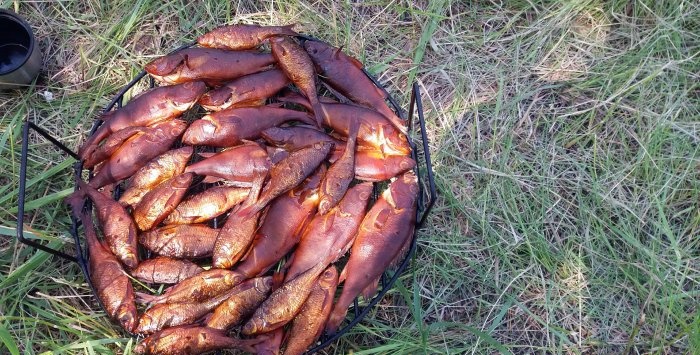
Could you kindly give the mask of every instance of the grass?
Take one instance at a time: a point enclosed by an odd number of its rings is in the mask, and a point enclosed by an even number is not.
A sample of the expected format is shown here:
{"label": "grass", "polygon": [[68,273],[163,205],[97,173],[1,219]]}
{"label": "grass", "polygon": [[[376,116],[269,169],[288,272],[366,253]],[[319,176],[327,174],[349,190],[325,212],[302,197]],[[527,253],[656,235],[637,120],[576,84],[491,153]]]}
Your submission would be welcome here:
{"label": "grass", "polygon": [[[700,95],[700,7],[693,1],[525,1],[491,2],[378,0],[366,2],[280,1],[255,4],[240,1],[174,2],[147,1],[17,2],[2,0],[0,8],[15,8],[32,23],[44,51],[45,69],[37,83],[24,91],[0,93],[0,206],[0,341],[10,354],[53,353],[130,353],[134,343],[100,314],[77,267],[14,242],[21,121],[29,117],[74,148],[80,143],[100,109],[149,60],[181,45],[215,25],[231,22],[270,24],[299,23],[299,30],[339,45],[359,57],[406,107],[412,80],[421,86],[440,198],[419,238],[419,249],[410,269],[369,318],[326,351],[333,354],[420,353],[700,353]],[[66,211],[59,199],[70,187],[70,161],[37,136],[30,140],[28,200],[33,208],[25,216],[27,236],[72,252]]]}

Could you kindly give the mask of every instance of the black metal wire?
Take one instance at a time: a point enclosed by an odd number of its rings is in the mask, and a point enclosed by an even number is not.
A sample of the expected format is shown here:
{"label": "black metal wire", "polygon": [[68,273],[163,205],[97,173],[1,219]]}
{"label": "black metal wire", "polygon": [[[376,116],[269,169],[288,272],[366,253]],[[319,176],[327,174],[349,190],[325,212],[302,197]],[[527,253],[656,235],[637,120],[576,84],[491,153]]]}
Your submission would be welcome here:
{"label": "black metal wire", "polygon": [[[422,107],[419,87],[414,83],[412,93],[408,121],[409,136],[407,137],[412,150],[412,156],[416,162],[415,172],[419,180],[419,193],[416,230],[422,226],[436,199],[436,191]],[[35,124],[26,121],[23,132],[22,149],[20,172],[20,183],[18,205],[18,218],[17,237],[20,242],[45,251],[68,260],[78,263],[94,294],[96,294],[94,287],[90,279],[89,270],[87,262],[88,254],[84,252],[81,243],[79,231],[79,221],[71,214],[72,223],[71,234],[75,240],[76,250],[76,256],[72,256],[45,246],[23,237],[23,226],[28,146],[28,131],[32,128],[56,146],[74,158],[78,159],[78,155]],[[406,268],[416,249],[416,233],[414,232],[409,250],[390,278],[386,279],[386,271],[381,278],[381,290],[364,307],[360,307],[357,297],[353,303],[354,318],[345,326],[333,334],[324,334],[317,345],[309,350],[307,354],[315,353],[323,349],[342,336],[363,319],[393,286],[396,281]],[[423,189],[416,146],[410,135],[414,120],[414,105],[417,109],[425,164],[430,192],[426,205]],[[120,90],[109,104],[105,107],[104,112],[112,110],[115,105],[121,106],[125,93],[147,75],[144,69]],[[388,99],[400,117],[405,119],[401,109],[397,102],[376,79],[363,69],[366,76],[379,88],[385,93]],[[75,179],[82,179],[83,163],[77,162],[74,166]],[[102,120],[97,119],[90,131],[90,135],[94,134],[98,127],[102,124]],[[190,43],[173,50],[171,54],[194,45],[196,43]],[[318,40],[307,36],[299,36],[305,40]],[[153,78],[150,78],[150,87],[154,86]],[[100,306],[104,311],[104,307],[96,296]],[[85,208],[92,208],[88,201]]]}

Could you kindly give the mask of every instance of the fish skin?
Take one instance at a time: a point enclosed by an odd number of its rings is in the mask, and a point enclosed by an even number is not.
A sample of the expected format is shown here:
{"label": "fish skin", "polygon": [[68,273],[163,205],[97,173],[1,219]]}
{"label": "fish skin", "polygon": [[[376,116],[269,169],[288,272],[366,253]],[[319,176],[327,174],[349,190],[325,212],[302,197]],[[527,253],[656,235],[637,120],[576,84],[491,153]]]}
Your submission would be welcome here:
{"label": "fish skin", "polygon": [[281,355],[281,347],[284,337],[284,333],[285,333],[283,328],[278,328],[273,331],[268,333],[258,335],[258,336],[253,339],[261,341],[253,346],[256,355]]}
{"label": "fish skin", "polygon": [[231,289],[245,280],[244,276],[237,272],[223,269],[213,268],[188,278],[169,288],[161,295],[156,295],[138,294],[140,301],[153,304],[166,303],[187,303],[200,302],[216,296]]}
{"label": "fish skin", "polygon": [[286,280],[291,280],[310,268],[318,264],[328,265],[336,261],[345,254],[352,244],[365,215],[366,208],[372,194],[373,184],[365,182],[354,186],[348,190],[345,196],[338,205],[325,215],[318,214],[307,226],[298,245],[291,263],[287,271]]}
{"label": "fish skin", "polygon": [[106,138],[103,144],[94,150],[90,156],[86,157],[83,163],[83,168],[89,169],[109,158],[126,140],[137,134],[143,134],[145,127],[136,126],[138,127],[127,127],[113,133]]}
{"label": "fish skin", "polygon": [[292,30],[295,24],[280,26],[265,26],[241,24],[230,25],[218,27],[207,33],[198,37],[197,41],[200,46],[211,48],[215,48],[233,50],[242,50],[255,48],[262,44],[265,40],[273,36],[278,36],[282,35],[291,36],[296,36],[299,34]]}
{"label": "fish skin", "polygon": [[201,80],[211,84],[220,83],[263,70],[276,61],[271,54],[254,51],[232,51],[210,48],[198,48],[194,47],[183,49],[174,53],[156,59],[147,64],[144,68],[150,75],[160,82],[171,84],[177,84],[192,81]]}
{"label": "fish skin", "polygon": [[313,344],[318,340],[324,328],[331,311],[336,290],[338,283],[338,272],[334,266],[330,266],[319,278],[313,286],[313,289],[299,312],[292,322],[290,329],[287,332],[287,346],[283,354],[286,355],[301,355]]}
{"label": "fish skin", "polygon": [[[358,146],[355,152],[355,160],[354,173],[356,179],[364,181],[376,182],[388,180],[403,173],[414,168],[417,163],[410,156],[394,155],[385,155],[379,150],[372,148]],[[331,164],[337,161],[344,152],[345,148],[341,146],[339,150],[335,148],[328,160]]]}
{"label": "fish skin", "polygon": [[83,210],[84,200],[84,190],[80,190],[66,199],[71,208],[74,215],[81,220],[85,232],[89,256],[88,266],[89,276],[97,296],[103,305],[106,312],[110,318],[118,322],[126,331],[133,333],[138,317],[136,307],[133,287],[121,264],[117,259],[97,238],[91,214]]}
{"label": "fish skin", "polygon": [[91,187],[82,180],[77,180],[79,188],[91,199],[95,206],[99,223],[100,223],[106,244],[113,254],[125,265],[130,268],[136,267],[139,263],[138,254],[138,244],[136,227],[134,222],[128,212],[117,202],[102,193]]}
{"label": "fish skin", "polygon": [[322,131],[312,127],[296,125],[298,126],[286,127],[274,127],[267,129],[261,133],[261,137],[270,144],[280,147],[288,151],[294,151],[312,144],[324,142],[331,142],[335,143],[339,142]]}
{"label": "fish skin", "polygon": [[257,139],[263,130],[291,121],[296,121],[313,124],[313,120],[304,112],[286,109],[268,105],[259,107],[243,107],[233,108],[211,113],[193,122],[184,134],[182,139],[183,143],[193,145],[205,145],[217,147],[230,147],[239,143],[243,140]]}
{"label": "fish skin", "polygon": [[275,198],[299,185],[304,179],[314,172],[327,156],[333,144],[329,142],[321,142],[298,150],[292,153],[287,157],[278,163],[272,166],[270,170],[270,180],[263,190],[258,199],[253,205],[241,210],[240,213],[251,215],[259,211]]}
{"label": "fish skin", "polygon": [[[360,106],[337,103],[325,100],[320,104],[320,110],[324,125],[338,133],[348,137],[352,125],[355,120],[359,121],[358,144],[380,150],[384,155],[410,155],[411,151],[406,135],[397,130],[383,115],[371,109]],[[308,109],[312,108],[307,100],[298,94],[287,94],[277,99],[284,102],[298,103]]]}
{"label": "fish skin", "polygon": [[133,213],[134,219],[139,230],[144,231],[150,230],[164,220],[176,207],[183,198],[192,182],[194,175],[193,173],[185,173],[174,177],[164,182],[152,190],[145,194],[141,201],[133,208]]}
{"label": "fish skin", "polygon": [[169,214],[163,222],[165,224],[182,224],[201,223],[212,219],[223,214],[238,204],[244,201],[248,195],[249,189],[224,186],[215,186],[195,195],[189,197],[176,206],[174,211]]}
{"label": "fish skin", "polygon": [[336,206],[345,194],[350,184],[354,178],[355,164],[355,156],[356,140],[359,128],[359,124],[356,120],[351,127],[345,149],[343,155],[335,162],[330,166],[319,190],[320,199],[318,211],[321,215],[326,214],[332,207]]}
{"label": "fish skin", "polygon": [[278,262],[299,242],[303,228],[314,215],[319,201],[317,191],[326,170],[325,166],[321,165],[314,174],[307,178],[302,185],[275,199],[270,205],[267,211],[250,249],[235,270],[249,277],[261,274]]}
{"label": "fish skin", "polygon": [[210,257],[213,252],[214,246],[219,230],[211,228],[203,224],[187,224],[185,225],[170,225],[154,229],[140,234],[139,239],[140,243],[150,250],[160,255],[175,258],[191,258],[193,259]]}
{"label": "fish skin", "polygon": [[133,136],[122,144],[116,152],[104,163],[96,174],[89,181],[90,186],[97,188],[122,180],[132,175],[152,159],[168,151],[173,144],[177,139],[185,130],[187,126],[187,122],[175,119],[168,121],[162,122],[148,128],[144,133]]}
{"label": "fish skin", "polygon": [[[233,267],[245,254],[254,239],[255,232],[258,227],[259,212],[251,214],[242,214],[237,211],[233,211],[229,216],[224,225],[220,230],[215,243],[212,259],[212,267],[227,269]],[[264,181],[267,175],[267,170],[258,172],[245,202],[243,202],[243,206],[248,206],[254,202],[258,197]]]}
{"label": "fish skin", "polygon": [[216,89],[210,91],[205,94],[199,99],[199,103],[203,108],[213,111],[218,111],[229,108],[233,105],[239,105],[243,103],[250,102],[264,101],[278,92],[291,82],[280,69],[272,69],[244,76],[233,80]]}
{"label": "fish skin", "polygon": [[334,333],[345,317],[348,307],[361,292],[366,296],[376,289],[376,282],[389,265],[393,263],[405,247],[413,234],[415,224],[418,189],[417,177],[410,170],[393,181],[371,208],[363,220],[352,248],[349,259],[341,276],[341,281],[345,276],[345,281],[341,295],[335,305],[328,322],[326,329],[329,333]]}
{"label": "fish skin", "polygon": [[236,348],[250,352],[255,350],[251,347],[259,341],[255,340],[244,340],[227,337],[224,331],[215,329],[193,325],[185,325],[165,329],[155,333],[141,341],[134,349],[135,354],[154,355],[194,355],[220,349],[231,348]]}
{"label": "fish skin", "polygon": [[179,85],[158,87],[145,92],[133,98],[120,109],[104,113],[101,118],[105,122],[81,146],[78,153],[82,161],[90,156],[101,141],[111,134],[127,127],[148,126],[177,117],[191,108],[208,89],[206,85],[199,81]]}
{"label": "fish skin", "polygon": [[304,47],[312,60],[321,79],[326,82],[334,89],[356,103],[376,110],[389,120],[398,130],[405,134],[407,130],[405,121],[398,117],[395,112],[390,109],[386,102],[387,97],[386,93],[375,85],[362,70],[364,65],[355,58],[347,55],[339,48],[333,47],[326,43],[319,41],[305,41]]}
{"label": "fish skin", "polygon": [[290,322],[300,310],[310,293],[314,283],[325,268],[323,264],[318,264],[306,271],[295,278],[288,281],[279,288],[273,291],[271,295],[256,309],[253,315],[242,327],[241,333],[245,335],[250,335],[269,332],[281,327]]}
{"label": "fish skin", "polygon": [[190,172],[200,175],[217,177],[225,179],[236,186],[250,187],[255,177],[256,172],[269,170],[271,163],[266,150],[260,147],[257,143],[251,142],[245,142],[244,144],[237,146],[231,148],[200,161],[190,165],[185,168],[185,172]]}
{"label": "fish skin", "polygon": [[185,168],[193,153],[193,149],[190,145],[180,148],[168,151],[161,155],[154,158],[141,168],[131,177],[128,187],[122,194],[118,202],[125,206],[132,206],[140,202],[144,195],[164,181],[183,173]]}
{"label": "fish skin", "polygon": [[174,284],[204,271],[204,269],[191,261],[161,256],[142,261],[135,269],[131,270],[131,275],[142,282],[151,283]]}
{"label": "fish skin", "polygon": [[224,330],[226,330],[241,323],[254,312],[257,307],[266,299],[270,292],[272,287],[272,277],[260,277],[248,280],[237,286],[231,296],[214,309],[213,313],[209,316],[205,323],[207,327]]}
{"label": "fish skin", "polygon": [[294,41],[287,37],[274,37],[270,40],[271,52],[280,68],[295,85],[300,89],[310,102],[316,119],[316,123],[320,128],[323,121],[319,111],[319,100],[317,94],[316,79],[316,75],[313,62],[305,50]]}

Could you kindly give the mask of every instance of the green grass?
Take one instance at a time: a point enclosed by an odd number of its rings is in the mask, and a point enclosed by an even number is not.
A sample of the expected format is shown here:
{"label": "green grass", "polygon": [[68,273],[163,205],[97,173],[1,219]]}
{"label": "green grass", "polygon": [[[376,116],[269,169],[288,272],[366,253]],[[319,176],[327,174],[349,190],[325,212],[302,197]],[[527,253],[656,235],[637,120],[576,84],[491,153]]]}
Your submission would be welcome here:
{"label": "green grass", "polygon": [[[17,243],[11,238],[15,228],[21,122],[28,117],[76,148],[102,106],[148,61],[189,41],[215,25],[239,21],[264,24],[299,23],[298,30],[340,45],[363,61],[406,107],[411,82],[415,79],[421,86],[440,199],[420,236],[418,252],[410,268],[370,317],[326,351],[330,353],[382,354],[429,353],[700,353],[700,86],[700,8],[694,1],[510,1],[504,2],[418,1],[321,2],[279,1],[254,5],[241,1],[175,2],[117,0],[72,2],[0,2],[0,8],[16,7],[33,25],[44,51],[45,69],[37,84],[23,91],[0,93],[0,208],[0,339],[1,353],[130,353],[134,344],[99,312],[77,267]],[[30,142],[27,235],[72,252],[67,214],[59,199],[70,186],[70,162],[41,138],[32,135]],[[41,94],[52,92],[52,102]]]}

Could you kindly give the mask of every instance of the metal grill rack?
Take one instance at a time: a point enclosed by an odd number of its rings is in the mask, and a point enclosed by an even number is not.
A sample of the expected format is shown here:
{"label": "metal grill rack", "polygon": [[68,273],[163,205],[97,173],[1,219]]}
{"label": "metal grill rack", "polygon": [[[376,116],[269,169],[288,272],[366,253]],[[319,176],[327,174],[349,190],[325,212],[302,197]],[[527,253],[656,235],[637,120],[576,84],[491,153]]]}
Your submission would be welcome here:
{"label": "metal grill rack", "polygon": [[[419,86],[415,82],[412,87],[410,104],[408,112],[408,136],[412,157],[417,163],[414,169],[419,183],[419,195],[416,222],[416,230],[413,235],[410,248],[404,258],[392,272],[388,270],[380,278],[380,289],[374,297],[361,303],[357,297],[353,303],[352,318],[333,334],[323,334],[315,347],[308,350],[307,354],[313,354],[325,348],[342,336],[362,320],[392,287],[398,278],[406,269],[416,250],[416,241],[417,231],[422,228],[427,217],[435,202],[437,196],[421,98]],[[72,224],[70,232],[75,242],[75,254],[71,255],[23,237],[27,173],[28,141],[30,130],[35,131],[67,155],[78,160],[73,166],[75,179],[82,179],[84,171],[82,164],[79,160],[78,155],[42,128],[27,119],[23,125],[20,167],[17,230],[17,239],[25,244],[78,264],[82,271],[93,293],[96,293],[89,276],[87,247],[83,247],[81,235],[79,231],[80,223],[71,213]],[[126,93],[148,75],[143,70],[122,88],[105,108],[104,112],[121,107]],[[364,74],[380,89],[384,92],[400,118],[407,119],[396,101],[373,76],[363,69]],[[416,145],[411,135],[415,125],[416,112],[420,137],[420,147]],[[90,132],[91,136],[103,122],[97,119]],[[195,44],[189,43],[176,49],[171,54]],[[302,40],[319,41],[313,37],[298,36]],[[152,89],[155,85],[154,79],[149,77],[149,85]],[[99,298],[95,297],[100,306],[104,310]],[[89,202],[86,207],[91,208]],[[422,154],[417,153],[419,148]]]}

